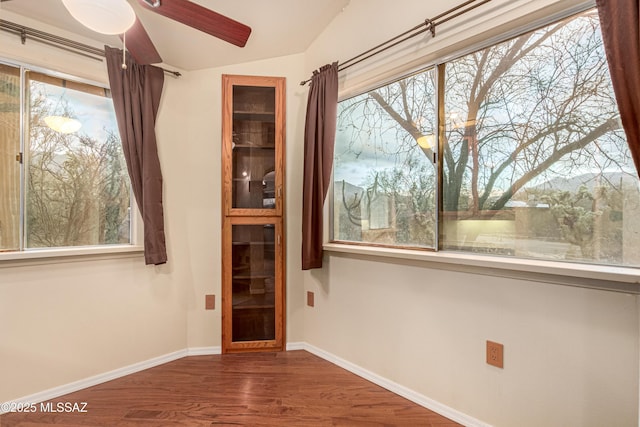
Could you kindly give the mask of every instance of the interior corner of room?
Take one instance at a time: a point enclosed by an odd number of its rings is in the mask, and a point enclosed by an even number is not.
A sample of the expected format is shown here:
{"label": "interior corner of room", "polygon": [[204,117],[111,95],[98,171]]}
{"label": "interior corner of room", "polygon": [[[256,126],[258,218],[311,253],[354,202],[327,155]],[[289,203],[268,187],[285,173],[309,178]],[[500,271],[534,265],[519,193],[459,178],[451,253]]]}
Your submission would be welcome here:
{"label": "interior corner of room", "polygon": [[[453,259],[445,266],[434,260],[372,255],[363,249],[324,250],[321,268],[304,270],[301,262],[305,123],[309,85],[300,86],[321,66],[351,58],[419,24],[421,35],[339,73],[339,99],[348,99],[412,73],[437,65],[496,42],[595,6],[592,0],[493,0],[432,28],[425,21],[464,1],[380,0],[318,0],[314,3],[285,0],[276,5],[256,0],[216,2],[193,1],[252,27],[244,48],[195,30],[151,11],[142,0],[130,2],[163,61],[155,64],[182,76],[165,78],[155,127],[162,182],[167,264],[145,265],[139,249],[126,255],[73,257],[68,262],[15,260],[0,269],[0,402],[47,397],[184,357],[238,352],[305,350],[464,425],[489,426],[637,426],[640,418],[640,298],[636,293],[577,286],[571,279],[555,280],[539,266],[537,271],[499,274],[481,259],[467,262]],[[21,39],[19,31],[0,31],[0,63],[50,70],[88,84],[108,87],[107,69],[100,54],[80,55],[31,38]],[[104,45],[123,48],[119,35],[98,35],[65,17],[60,0],[9,0],[0,2],[0,19],[82,43],[101,51]],[[369,235],[383,236],[383,228],[372,225],[380,216],[367,222]],[[236,324],[248,327],[234,330],[232,304],[236,304]],[[0,97],[0,139],[2,135],[3,101]],[[616,215],[607,211],[606,220],[618,224]],[[325,218],[325,236],[334,228]],[[600,276],[583,278],[595,284]]]}

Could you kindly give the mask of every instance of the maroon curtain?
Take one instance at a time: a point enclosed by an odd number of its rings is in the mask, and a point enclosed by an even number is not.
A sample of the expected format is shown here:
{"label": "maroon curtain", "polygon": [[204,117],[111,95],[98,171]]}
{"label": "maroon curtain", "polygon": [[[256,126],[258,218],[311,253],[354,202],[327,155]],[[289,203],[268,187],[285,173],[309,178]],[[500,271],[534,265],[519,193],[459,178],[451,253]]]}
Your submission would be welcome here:
{"label": "maroon curtain", "polygon": [[302,269],[307,270],[322,267],[323,221],[323,205],[329,187],[333,158],[337,116],[338,80],[338,63],[329,64],[314,72],[311,80],[307,106],[305,130],[303,193],[302,244]]}
{"label": "maroon curtain", "polygon": [[167,260],[165,241],[162,196],[162,175],[156,146],[155,123],[164,82],[164,73],[162,69],[147,65],[140,65],[134,62],[130,55],[126,55],[126,69],[122,68],[122,50],[105,46],[106,59],[111,91],[121,140],[134,195],[144,223],[145,264],[164,264]]}
{"label": "maroon curtain", "polygon": [[627,141],[638,172],[640,175],[640,8],[638,0],[596,0],[598,10],[605,49],[614,90],[621,117],[622,124],[627,137]]}

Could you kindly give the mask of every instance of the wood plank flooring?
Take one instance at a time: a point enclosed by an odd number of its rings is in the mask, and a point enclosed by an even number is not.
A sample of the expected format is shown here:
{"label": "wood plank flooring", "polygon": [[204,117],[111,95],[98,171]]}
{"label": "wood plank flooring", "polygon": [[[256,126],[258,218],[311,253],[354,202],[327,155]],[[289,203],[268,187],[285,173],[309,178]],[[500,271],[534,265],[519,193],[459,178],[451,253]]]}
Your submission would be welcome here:
{"label": "wood plank flooring", "polygon": [[[55,399],[50,406],[37,404],[38,411],[34,413],[9,413],[0,416],[0,427],[35,427],[44,425],[85,426],[329,426],[406,426],[453,427],[459,424],[430,411],[305,351],[289,351],[274,353],[250,353],[187,357]],[[81,409],[82,402],[86,402],[86,412],[42,412],[42,408],[63,409]]]}

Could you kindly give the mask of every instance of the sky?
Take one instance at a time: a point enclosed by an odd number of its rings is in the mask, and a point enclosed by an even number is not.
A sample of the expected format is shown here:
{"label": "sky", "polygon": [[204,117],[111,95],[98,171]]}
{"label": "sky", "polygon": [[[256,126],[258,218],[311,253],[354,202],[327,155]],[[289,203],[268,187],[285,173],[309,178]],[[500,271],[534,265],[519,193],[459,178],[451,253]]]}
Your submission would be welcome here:
{"label": "sky", "polygon": [[48,103],[52,109],[52,114],[58,115],[62,115],[64,102],[67,102],[70,110],[74,113],[73,117],[81,122],[82,126],[78,132],[78,134],[86,135],[99,141],[105,141],[109,132],[118,135],[117,125],[113,105],[111,98],[95,95],[80,91],[62,87],[38,82],[37,84],[44,89]]}

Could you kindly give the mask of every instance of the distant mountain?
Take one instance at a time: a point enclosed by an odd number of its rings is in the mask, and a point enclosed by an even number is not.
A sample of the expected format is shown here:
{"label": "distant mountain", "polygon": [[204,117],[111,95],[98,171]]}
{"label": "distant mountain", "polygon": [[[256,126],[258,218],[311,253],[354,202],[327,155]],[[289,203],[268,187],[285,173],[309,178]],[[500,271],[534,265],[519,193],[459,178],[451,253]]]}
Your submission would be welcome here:
{"label": "distant mountain", "polygon": [[585,173],[570,177],[560,177],[554,178],[536,186],[528,187],[528,189],[541,190],[555,190],[568,191],[573,193],[578,191],[582,185],[592,192],[596,186],[607,186],[620,187],[621,185],[625,187],[631,186],[638,187],[638,177],[633,174],[621,172],[604,172],[602,173]]}

